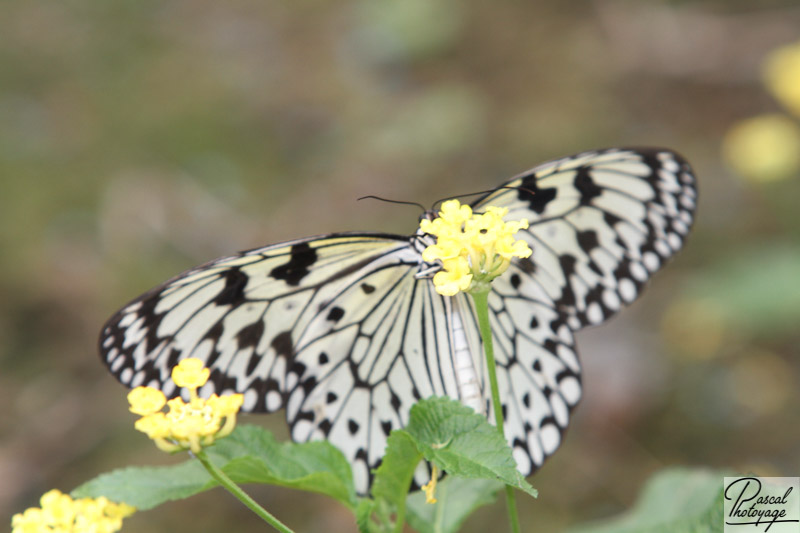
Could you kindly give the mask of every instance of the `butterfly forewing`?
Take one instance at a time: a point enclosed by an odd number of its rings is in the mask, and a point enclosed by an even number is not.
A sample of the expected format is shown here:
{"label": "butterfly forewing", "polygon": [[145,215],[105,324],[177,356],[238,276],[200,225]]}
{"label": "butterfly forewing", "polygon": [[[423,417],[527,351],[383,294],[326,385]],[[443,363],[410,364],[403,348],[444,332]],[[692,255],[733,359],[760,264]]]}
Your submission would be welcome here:
{"label": "butterfly forewing", "polygon": [[[438,266],[424,263],[420,252],[430,238],[419,232],[411,237],[364,233],[334,234],[273,245],[213,261],[182,274],[131,302],[108,321],[100,337],[101,354],[114,375],[127,386],[149,385],[177,395],[170,370],[182,358],[199,357],[213,372],[201,395],[233,391],[245,394],[244,411],[271,412],[284,408],[294,441],[328,438],[351,460],[357,491],[365,493],[391,430],[406,425],[412,403],[429,396],[450,396],[493,418],[487,374],[472,301],[466,294],[446,298],[436,293],[431,277]],[[509,208],[508,220],[527,218],[531,226],[517,234],[534,249],[531,258],[514,260],[505,274],[494,281],[489,301],[498,377],[508,439],[521,473],[532,473],[559,446],[581,392],[580,366],[574,345],[573,330],[603,321],[637,296],[647,278],[680,247],[692,221],[695,198],[694,181],[686,162],[667,150],[612,149],[581,154],[545,164],[519,176],[473,204],[475,212],[489,205]]]}
{"label": "butterfly forewing", "polygon": [[566,314],[573,329],[602,322],[636,298],[647,279],[672,255],[680,248],[693,220],[696,196],[694,178],[688,165],[680,156],[670,151],[658,149],[612,149],[581,154],[542,165],[511,180],[504,189],[491,193],[474,204],[476,211],[487,205],[509,207],[508,219],[528,218],[531,227],[518,235],[527,241],[533,250],[532,258],[518,261]]}
{"label": "butterfly forewing", "polygon": [[410,247],[408,238],[380,235],[355,234],[302,240],[262,248],[220,259],[188,271],[132,302],[111,318],[104,328],[100,341],[101,350],[111,371],[127,386],[155,385],[172,394],[170,371],[180,358],[199,357],[212,369],[211,386],[218,390],[230,389],[247,392],[245,408],[249,410],[274,410],[281,407],[282,399],[267,405],[266,392],[286,393],[288,376],[298,363],[294,358],[301,335],[306,340],[322,327],[334,328],[339,310],[327,304],[338,294],[357,284],[361,291],[347,294],[383,294],[384,284],[369,285],[369,281],[387,269],[398,268],[405,272],[418,264],[418,254]]}
{"label": "butterfly forewing", "polygon": [[245,393],[244,411],[272,412],[284,407],[294,440],[328,438],[342,449],[353,465],[358,490],[366,493],[372,469],[379,464],[389,432],[406,424],[411,405],[420,398],[436,395],[458,397],[445,316],[444,298],[436,293],[430,279],[416,277],[423,259],[408,237],[362,234],[341,234],[271,246],[220,259],[184,273],[129,304],[108,321],[99,342],[109,369],[127,386],[149,385],[176,395],[169,371],[181,358],[199,357],[213,372],[201,395],[231,391]]}

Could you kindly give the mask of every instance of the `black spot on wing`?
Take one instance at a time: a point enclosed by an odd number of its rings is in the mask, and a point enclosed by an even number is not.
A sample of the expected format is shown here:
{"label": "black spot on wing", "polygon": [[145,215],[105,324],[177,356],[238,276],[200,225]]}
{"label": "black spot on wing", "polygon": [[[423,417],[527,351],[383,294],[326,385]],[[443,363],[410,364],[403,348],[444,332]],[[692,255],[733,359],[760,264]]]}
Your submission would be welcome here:
{"label": "black spot on wing", "polygon": [[221,292],[214,298],[214,303],[218,305],[237,305],[243,302],[245,289],[249,279],[247,275],[237,268],[231,268],[225,272],[224,277],[225,285]]}
{"label": "black spot on wing", "polygon": [[577,259],[573,256],[569,254],[564,254],[559,257],[559,262],[562,269],[565,275],[569,279],[575,272],[575,268],[577,263]]}
{"label": "black spot on wing", "polygon": [[258,355],[251,354],[246,368],[245,372],[247,376],[251,376],[255,370],[262,359]]}
{"label": "black spot on wing", "polygon": [[224,331],[224,327],[221,320],[215,323],[206,333],[203,338],[206,339],[210,339],[216,343],[221,337]]}
{"label": "black spot on wing", "polygon": [[332,427],[332,422],[328,419],[324,419],[319,423],[317,427],[321,430],[326,437],[328,436]]}
{"label": "black spot on wing", "polygon": [[361,288],[365,294],[370,294],[374,292],[375,291],[375,287],[374,286],[367,283],[361,283]]}
{"label": "black spot on wing", "polygon": [[588,254],[594,249],[599,246],[599,242],[597,234],[594,230],[588,230],[584,231],[577,232],[577,239],[578,243],[582,250]]}
{"label": "black spot on wing", "polygon": [[516,262],[519,267],[524,273],[529,274],[533,274],[536,270],[536,266],[534,262],[529,258],[519,258]]}
{"label": "black spot on wing", "polygon": [[308,243],[300,243],[291,246],[288,262],[273,269],[270,274],[273,278],[285,281],[289,286],[298,286],[304,277],[309,274],[309,267],[313,265],[317,260],[317,251],[310,247]]}
{"label": "black spot on wing", "polygon": [[391,396],[390,402],[394,410],[399,412],[399,410],[401,406],[401,401],[399,397],[393,392]]}
{"label": "black spot on wing", "polygon": [[275,336],[271,344],[272,347],[279,356],[283,356],[288,358],[293,357],[294,354],[293,343],[290,331],[285,331]]}
{"label": "black spot on wing", "polygon": [[523,179],[517,192],[519,201],[528,203],[531,210],[538,214],[542,214],[549,203],[555,199],[557,192],[556,188],[539,188],[537,184],[537,176],[533,174]]}
{"label": "black spot on wing", "polygon": [[180,356],[182,352],[174,348],[172,348],[169,355],[167,359],[167,367],[171,369],[179,363]]}
{"label": "black spot on wing", "polygon": [[552,339],[547,339],[542,343],[542,347],[544,348],[552,354],[558,357],[557,349],[558,347],[557,343]]}
{"label": "black spot on wing", "polygon": [[[304,392],[306,396],[317,386],[318,382],[315,376],[311,376],[300,382],[299,386]],[[290,369],[291,372],[296,372],[298,376],[302,376],[305,371],[305,366],[303,366],[302,369],[298,369],[294,368]]]}
{"label": "black spot on wing", "polygon": [[238,332],[236,336],[239,347],[241,349],[249,347],[256,347],[264,332],[264,322],[261,320],[258,321],[243,328]]}
{"label": "black spot on wing", "polygon": [[589,205],[593,199],[597,197],[602,193],[602,189],[593,181],[588,167],[580,167],[578,169],[574,184],[576,188],[581,194],[581,205]]}
{"label": "black spot on wing", "polygon": [[344,310],[339,307],[334,307],[330,309],[330,310],[327,316],[327,320],[334,322],[336,322],[342,318],[344,314]]}

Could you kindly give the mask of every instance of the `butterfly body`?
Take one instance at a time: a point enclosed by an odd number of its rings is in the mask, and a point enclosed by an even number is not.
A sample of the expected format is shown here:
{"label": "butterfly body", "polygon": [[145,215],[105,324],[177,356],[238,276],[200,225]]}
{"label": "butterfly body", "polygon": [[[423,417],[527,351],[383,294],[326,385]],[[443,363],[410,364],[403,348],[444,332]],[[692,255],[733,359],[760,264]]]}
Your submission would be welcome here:
{"label": "butterfly body", "polygon": [[[427,396],[451,396],[493,419],[480,338],[470,298],[462,294],[447,298],[436,293],[431,278],[442,265],[423,261],[422,252],[434,238],[419,230],[411,236],[356,232],[306,238],[234,254],[187,271],[131,302],[108,321],[100,337],[100,351],[111,372],[126,386],[150,385],[176,395],[169,371],[181,358],[198,357],[211,369],[211,378],[202,393],[243,392],[245,412],[272,412],[284,408],[294,441],[326,438],[341,448],[353,465],[357,490],[365,493],[371,478],[370,472],[380,461],[389,431],[404,426],[412,403]],[[637,297],[645,282],[681,245],[692,223],[696,194],[690,167],[678,154],[662,149],[615,149],[590,152],[547,163],[520,175],[471,204],[476,212],[489,205],[509,208],[508,220],[528,219],[530,227],[518,234],[534,250],[531,258],[513,260],[508,272],[493,282],[489,297],[490,315],[507,435],[520,471],[528,475],[558,448],[581,393],[580,367],[572,334],[582,327],[603,322]]]}

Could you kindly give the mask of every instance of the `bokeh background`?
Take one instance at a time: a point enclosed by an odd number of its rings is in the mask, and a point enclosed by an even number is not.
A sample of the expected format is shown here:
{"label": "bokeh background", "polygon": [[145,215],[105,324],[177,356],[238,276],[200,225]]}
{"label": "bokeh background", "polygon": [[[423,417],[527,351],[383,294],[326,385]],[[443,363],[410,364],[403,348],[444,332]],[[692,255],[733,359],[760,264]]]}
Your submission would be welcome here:
{"label": "bokeh background", "polygon": [[[172,463],[132,427],[123,387],[107,374],[94,345],[104,320],[125,302],[184,269],[229,252],[310,234],[365,229],[405,234],[415,230],[418,209],[355,199],[368,194],[429,204],[442,197],[486,189],[544,160],[588,149],[620,145],[656,145],[674,148],[694,163],[701,193],[699,216],[685,251],[654,279],[645,296],[609,324],[577,335],[585,369],[585,396],[562,448],[531,481],[540,491],[539,500],[521,500],[522,521],[530,530],[555,531],[627,509],[649,475],[668,464],[722,467],[765,475],[800,474],[800,189],[798,116],[763,75],[771,51],[800,38],[800,7],[796,1],[562,1],[472,3],[453,0],[270,1],[266,0],[122,0],[114,2],[14,0],[3,3],[0,25],[0,475],[0,522],[31,505],[49,488],[69,490],[101,472],[126,465]],[[262,531],[262,526],[221,490],[129,518],[123,531]],[[334,502],[302,493],[260,486],[252,493],[296,531],[356,531],[349,513]],[[503,502],[476,513],[464,531],[486,531],[505,521]],[[784,127],[746,132],[731,140],[731,131],[765,112]],[[246,418],[286,436],[282,415]]]}

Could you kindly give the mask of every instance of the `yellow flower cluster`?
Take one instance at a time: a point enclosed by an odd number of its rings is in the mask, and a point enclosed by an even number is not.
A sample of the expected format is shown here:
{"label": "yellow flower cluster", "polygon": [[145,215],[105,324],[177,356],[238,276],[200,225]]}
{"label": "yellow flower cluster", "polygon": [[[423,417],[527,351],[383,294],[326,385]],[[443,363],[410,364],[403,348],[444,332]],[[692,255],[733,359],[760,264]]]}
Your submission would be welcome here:
{"label": "yellow flower cluster", "polygon": [[43,495],[40,500],[41,508],[33,507],[12,517],[12,533],[110,533],[118,531],[122,526],[122,520],[135,512],[135,508],[123,503],[114,503],[102,496],[96,499],[84,498],[74,500],[68,495],[54,489]]}
{"label": "yellow flower cluster", "polygon": [[[234,428],[237,414],[243,403],[243,394],[233,394],[220,397],[215,394],[207,399],[200,399],[196,390],[207,382],[210,372],[199,359],[189,358],[181,361],[172,371],[172,378],[177,386],[187,388],[190,396],[188,404],[178,397],[168,401],[160,390],[148,387],[137,387],[128,394],[130,411],[142,416],[135,424],[136,429],[145,433],[152,439],[160,449],[170,452],[189,449],[198,454],[202,446],[208,446],[216,440],[228,435]],[[170,409],[167,413],[161,411],[165,405]]]}
{"label": "yellow flower cluster", "polygon": [[532,252],[525,241],[513,239],[517,231],[528,228],[528,221],[503,222],[502,217],[508,213],[508,209],[488,206],[484,214],[474,214],[469,205],[461,205],[458,200],[450,200],[443,203],[437,219],[431,220],[423,219],[420,224],[422,231],[437,237],[437,243],[426,248],[423,252],[423,259],[427,262],[440,261],[444,268],[435,274],[433,281],[438,293],[449,297],[461,291],[472,292],[484,292],[489,290],[489,282],[507,270],[512,257],[529,257]]}
{"label": "yellow flower cluster", "polygon": [[796,116],[794,118],[781,113],[767,113],[743,120],[736,124],[726,133],[722,146],[723,156],[729,166],[740,175],[752,181],[763,182],[782,180],[797,175],[800,171],[800,126],[796,119],[800,114],[800,41],[776,49],[770,53],[764,61],[763,80],[767,89],[780,104]]}

